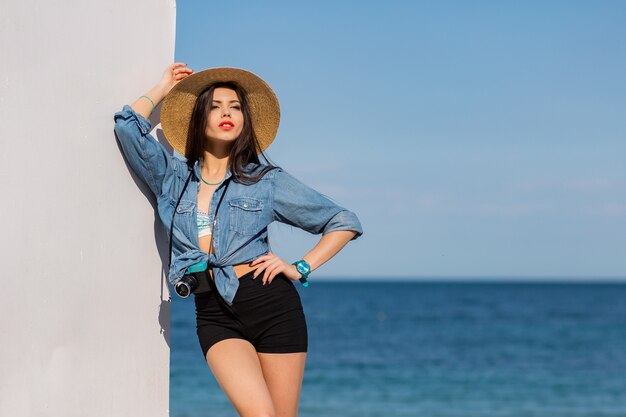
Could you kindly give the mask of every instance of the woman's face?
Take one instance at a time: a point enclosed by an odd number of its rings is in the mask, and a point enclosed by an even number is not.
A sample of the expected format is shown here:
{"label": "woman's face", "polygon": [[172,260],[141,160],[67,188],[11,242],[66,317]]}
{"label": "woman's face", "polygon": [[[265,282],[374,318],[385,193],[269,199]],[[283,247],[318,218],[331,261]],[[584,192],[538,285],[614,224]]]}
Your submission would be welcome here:
{"label": "woman's face", "polygon": [[217,87],[213,93],[213,99],[211,103],[206,127],[205,128],[205,133],[208,139],[214,141],[221,141],[232,142],[238,138],[243,128],[244,119],[240,102],[235,91],[229,88]]}

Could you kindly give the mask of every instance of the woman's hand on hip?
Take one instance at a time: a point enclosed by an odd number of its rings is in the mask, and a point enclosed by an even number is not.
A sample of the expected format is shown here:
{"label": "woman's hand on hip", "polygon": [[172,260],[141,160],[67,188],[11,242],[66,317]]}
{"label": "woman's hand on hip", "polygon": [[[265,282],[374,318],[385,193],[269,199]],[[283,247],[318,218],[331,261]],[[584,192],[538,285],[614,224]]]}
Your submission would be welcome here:
{"label": "woman's hand on hip", "polygon": [[251,262],[249,266],[254,266],[258,265],[258,268],[254,271],[253,278],[257,278],[263,272],[263,285],[271,283],[275,276],[282,273],[291,280],[298,280],[301,276],[294,265],[288,263],[279,257],[268,251],[268,254],[260,257]]}

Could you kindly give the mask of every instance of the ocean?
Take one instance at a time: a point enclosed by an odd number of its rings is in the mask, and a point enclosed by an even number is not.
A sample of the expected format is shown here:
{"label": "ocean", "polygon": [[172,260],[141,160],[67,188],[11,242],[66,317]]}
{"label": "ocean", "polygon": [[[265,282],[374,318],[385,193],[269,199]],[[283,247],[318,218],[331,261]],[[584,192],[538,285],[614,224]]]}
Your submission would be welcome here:
{"label": "ocean", "polygon": [[[309,348],[300,404],[300,417],[522,417],[626,417],[626,284],[612,283],[400,282],[382,281],[314,282],[307,289],[298,285],[308,325]],[[237,417],[236,413],[217,384],[202,355],[195,331],[194,299],[172,298],[170,413],[172,417]]]}

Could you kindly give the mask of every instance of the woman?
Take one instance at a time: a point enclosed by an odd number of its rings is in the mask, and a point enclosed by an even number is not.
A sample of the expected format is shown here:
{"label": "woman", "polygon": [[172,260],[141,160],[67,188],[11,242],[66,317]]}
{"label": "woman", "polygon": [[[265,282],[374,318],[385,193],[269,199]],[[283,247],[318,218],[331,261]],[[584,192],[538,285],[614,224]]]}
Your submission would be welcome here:
{"label": "woman", "polygon": [[[183,63],[174,63],[166,69],[159,83],[130,106],[126,105],[115,116],[115,132],[130,166],[156,196],[159,215],[169,232],[172,258],[167,277],[181,296],[194,291],[198,337],[207,362],[220,386],[241,416],[296,416],[307,351],[307,329],[302,305],[293,280],[307,285],[307,276],[336,254],[351,240],[363,234],[356,216],[300,182],[279,168],[268,164],[263,152],[273,140],[278,128],[280,112],[275,94],[265,82],[250,72],[232,68],[214,68],[195,73]],[[269,251],[267,227],[272,221],[280,221],[323,236],[311,251],[295,262],[287,262]],[[161,118],[164,133],[175,152],[171,155],[149,133],[151,127],[148,118],[156,105],[164,99]],[[260,164],[259,153],[266,163]]]}

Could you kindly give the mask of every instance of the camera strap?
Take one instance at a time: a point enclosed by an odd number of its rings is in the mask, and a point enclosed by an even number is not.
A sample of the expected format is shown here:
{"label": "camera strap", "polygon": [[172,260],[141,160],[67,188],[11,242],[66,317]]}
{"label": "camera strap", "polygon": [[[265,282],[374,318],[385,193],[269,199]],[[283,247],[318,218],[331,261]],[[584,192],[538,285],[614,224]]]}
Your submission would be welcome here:
{"label": "camera strap", "polygon": [[170,228],[169,239],[168,262],[168,266],[167,273],[169,276],[169,272],[171,265],[172,252],[173,240],[173,232],[174,218],[178,207],[187,187],[192,175],[193,171],[191,169],[190,172],[185,183],[182,191],[179,196],[173,211],[171,223]]}

